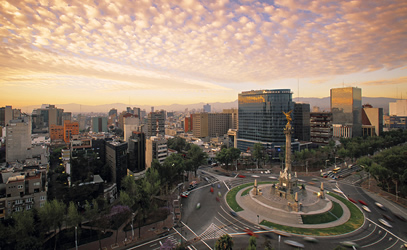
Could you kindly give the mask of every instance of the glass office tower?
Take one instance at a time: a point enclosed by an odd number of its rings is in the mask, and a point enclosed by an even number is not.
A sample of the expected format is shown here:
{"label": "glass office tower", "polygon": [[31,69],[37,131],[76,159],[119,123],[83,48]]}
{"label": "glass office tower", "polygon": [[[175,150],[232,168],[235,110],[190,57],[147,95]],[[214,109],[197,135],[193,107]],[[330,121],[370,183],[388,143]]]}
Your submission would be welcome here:
{"label": "glass office tower", "polygon": [[361,113],[362,107],[362,97],[360,88],[350,87],[346,87],[344,88],[336,88],[330,90],[332,119],[333,126],[338,128],[338,132],[336,134],[334,130],[334,137],[349,137],[344,135],[344,133],[349,134],[353,137],[362,136],[362,117]]}
{"label": "glass office tower", "polygon": [[262,143],[266,149],[273,149],[285,145],[285,141],[284,128],[287,122],[286,118],[282,111],[287,112],[294,109],[294,104],[292,101],[292,93],[290,89],[277,89],[273,90],[255,90],[243,92],[238,95],[238,115],[239,119],[237,147],[242,151],[246,151],[253,148],[254,143]]}

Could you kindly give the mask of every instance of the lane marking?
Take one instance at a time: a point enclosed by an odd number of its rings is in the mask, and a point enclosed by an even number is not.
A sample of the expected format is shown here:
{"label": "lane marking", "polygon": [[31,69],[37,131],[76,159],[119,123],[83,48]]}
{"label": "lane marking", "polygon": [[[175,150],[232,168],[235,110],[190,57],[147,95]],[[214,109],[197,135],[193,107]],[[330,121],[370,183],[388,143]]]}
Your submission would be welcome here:
{"label": "lane marking", "polygon": [[371,232],[367,235],[361,238],[354,240],[351,241],[359,241],[364,239],[368,237],[375,232],[376,228],[376,224],[375,227],[372,231],[373,232]]}
{"label": "lane marking", "polygon": [[369,247],[376,244],[381,241],[387,236],[387,231],[383,236],[383,237],[378,240],[377,241],[367,245],[360,247],[362,248]]}
{"label": "lane marking", "polygon": [[[195,236],[199,238],[199,236],[190,228],[183,222],[181,221],[182,224],[187,228],[194,234],[195,234]],[[212,249],[204,240],[200,239],[200,241],[204,243],[208,248],[212,250]]]}
{"label": "lane marking", "polygon": [[388,233],[392,235],[398,239],[399,240],[403,242],[403,243],[407,243],[406,241],[396,235],[389,231],[385,228],[378,224],[368,218],[365,219],[371,222],[387,232]]}
{"label": "lane marking", "polygon": [[224,184],[228,190],[229,191],[230,191],[229,187],[226,185],[225,181],[223,181]]}

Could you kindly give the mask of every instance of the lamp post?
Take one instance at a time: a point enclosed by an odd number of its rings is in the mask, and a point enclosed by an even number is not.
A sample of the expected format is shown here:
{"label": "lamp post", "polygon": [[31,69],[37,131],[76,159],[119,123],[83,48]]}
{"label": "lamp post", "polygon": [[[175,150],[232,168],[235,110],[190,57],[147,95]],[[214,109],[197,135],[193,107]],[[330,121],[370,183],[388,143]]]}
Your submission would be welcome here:
{"label": "lamp post", "polygon": [[132,222],[131,226],[132,230],[132,241],[134,238],[134,231],[133,224],[135,213],[132,213]]}
{"label": "lamp post", "polygon": [[335,168],[337,163],[336,160],[337,158],[339,158],[335,156]]}
{"label": "lamp post", "polygon": [[75,242],[76,250],[78,249],[77,235],[77,226],[75,226]]}
{"label": "lamp post", "polygon": [[327,168],[327,164],[329,161],[330,160],[326,160],[325,163],[325,168]]}

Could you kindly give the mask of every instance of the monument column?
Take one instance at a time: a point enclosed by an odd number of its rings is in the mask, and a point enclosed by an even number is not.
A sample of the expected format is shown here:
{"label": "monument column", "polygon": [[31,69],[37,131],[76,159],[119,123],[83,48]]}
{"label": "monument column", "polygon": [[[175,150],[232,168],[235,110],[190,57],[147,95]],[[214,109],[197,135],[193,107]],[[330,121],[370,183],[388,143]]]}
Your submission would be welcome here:
{"label": "monument column", "polygon": [[285,157],[285,167],[284,171],[287,173],[291,173],[291,141],[292,129],[290,124],[287,124],[286,128],[284,129],[284,133],[286,137],[286,141],[285,150],[286,150]]}

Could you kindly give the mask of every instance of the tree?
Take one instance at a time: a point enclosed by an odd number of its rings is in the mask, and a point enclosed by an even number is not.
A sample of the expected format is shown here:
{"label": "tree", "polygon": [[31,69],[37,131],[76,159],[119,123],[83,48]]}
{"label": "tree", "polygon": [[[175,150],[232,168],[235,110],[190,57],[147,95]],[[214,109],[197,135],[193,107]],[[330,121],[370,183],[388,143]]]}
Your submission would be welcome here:
{"label": "tree", "polygon": [[230,159],[232,162],[236,161],[236,170],[237,168],[237,161],[239,158],[241,154],[241,151],[237,148],[236,148],[233,147],[228,149],[228,153],[230,157]]}
{"label": "tree", "polygon": [[207,154],[198,146],[194,144],[192,144],[190,149],[188,151],[187,156],[189,163],[190,161],[190,166],[191,166],[194,172],[195,176],[197,175],[197,171],[200,166],[206,164],[207,162]]}
{"label": "tree", "polygon": [[66,211],[66,207],[64,203],[55,199],[51,201],[52,202],[47,201],[44,206],[40,209],[39,214],[41,223],[44,227],[48,229],[51,228],[54,230],[55,238],[55,247],[56,249],[58,238],[57,230],[58,228],[60,233],[61,229],[61,228],[64,221],[64,216]]}
{"label": "tree", "polygon": [[257,168],[259,168],[260,162],[265,159],[265,151],[263,145],[260,143],[255,143],[253,147],[253,154],[252,154],[255,159],[256,159],[257,163]]}
{"label": "tree", "polygon": [[121,186],[124,191],[131,197],[133,197],[135,195],[136,191],[136,184],[134,178],[128,175],[127,175],[122,179],[121,184]]}
{"label": "tree", "polygon": [[91,229],[91,233],[93,230],[93,224],[96,219],[98,215],[98,204],[96,200],[95,199],[91,202],[93,203],[89,203],[86,199],[85,208],[85,214],[84,212],[85,217],[90,223],[89,222]]}
{"label": "tree", "polygon": [[216,154],[215,158],[217,162],[221,163],[226,165],[226,169],[228,169],[228,164],[230,160],[228,154],[227,150],[228,149],[224,148],[222,149]]}
{"label": "tree", "polygon": [[168,148],[175,150],[178,152],[181,152],[183,149],[184,151],[187,144],[187,143],[185,139],[180,137],[176,137],[168,139],[167,144]]}
{"label": "tree", "polygon": [[247,250],[256,250],[257,248],[256,238],[255,236],[251,236],[249,239],[249,247],[248,245]]}
{"label": "tree", "polygon": [[115,243],[117,244],[118,232],[118,230],[123,223],[128,219],[131,214],[131,211],[129,207],[128,206],[118,205],[113,207],[112,208],[109,215],[110,220],[113,226],[116,230],[116,239]]}
{"label": "tree", "polygon": [[218,239],[215,244],[215,250],[232,250],[233,244],[233,240],[231,236],[227,234],[225,234]]}
{"label": "tree", "polygon": [[120,203],[123,205],[127,206],[131,208],[135,203],[135,199],[134,198],[129,196],[129,194],[125,191],[121,190],[120,193]]}
{"label": "tree", "polygon": [[80,225],[82,221],[82,217],[78,212],[78,211],[77,207],[73,201],[72,200],[69,204],[67,218],[67,225],[71,226],[72,227],[80,226]]}

